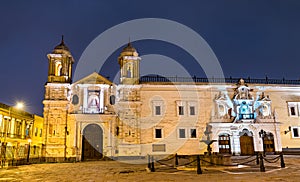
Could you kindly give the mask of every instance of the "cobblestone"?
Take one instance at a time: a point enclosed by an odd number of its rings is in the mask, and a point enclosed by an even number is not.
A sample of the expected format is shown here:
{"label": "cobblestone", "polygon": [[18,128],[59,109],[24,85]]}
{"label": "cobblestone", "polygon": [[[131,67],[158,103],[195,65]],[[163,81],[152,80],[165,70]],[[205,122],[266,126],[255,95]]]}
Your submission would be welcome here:
{"label": "cobblestone", "polygon": [[127,181],[250,181],[300,181],[300,156],[285,156],[286,168],[280,168],[280,163],[274,164],[265,164],[266,172],[260,172],[259,167],[254,167],[244,166],[240,168],[224,167],[202,167],[203,174],[197,175],[195,170],[179,170],[169,169],[162,170],[158,169],[157,172],[149,172],[146,170],[147,164],[132,164],[115,161],[99,161],[89,162],[67,163],[36,164],[13,167],[6,169],[0,169],[0,181],[50,181],[48,182],[57,181],[63,182],[66,181],[86,181],[90,182],[95,181],[116,182]]}

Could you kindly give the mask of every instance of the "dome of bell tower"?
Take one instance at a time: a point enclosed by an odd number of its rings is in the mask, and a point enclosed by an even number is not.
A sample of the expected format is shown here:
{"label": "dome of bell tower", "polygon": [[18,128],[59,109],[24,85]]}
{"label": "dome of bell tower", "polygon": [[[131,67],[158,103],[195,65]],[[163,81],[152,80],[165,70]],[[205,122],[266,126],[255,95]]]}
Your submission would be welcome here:
{"label": "dome of bell tower", "polygon": [[123,52],[136,52],[136,50],[132,45],[130,41],[125,48],[124,46],[122,53]]}
{"label": "dome of bell tower", "polygon": [[121,53],[121,56],[138,56],[137,50],[132,46],[131,42],[129,42],[126,47],[124,47]]}
{"label": "dome of bell tower", "polygon": [[57,54],[65,53],[70,54],[70,50],[69,49],[64,42],[64,36],[62,36],[61,43],[59,45],[55,46],[55,47],[52,53]]}

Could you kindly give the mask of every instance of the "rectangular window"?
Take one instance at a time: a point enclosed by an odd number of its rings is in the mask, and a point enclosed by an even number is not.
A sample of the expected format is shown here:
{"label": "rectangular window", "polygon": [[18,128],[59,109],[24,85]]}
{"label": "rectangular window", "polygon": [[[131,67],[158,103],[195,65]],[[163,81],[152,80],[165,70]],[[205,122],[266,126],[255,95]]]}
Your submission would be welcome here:
{"label": "rectangular window", "polygon": [[196,133],[196,129],[190,129],[190,138],[196,138],[197,137]]}
{"label": "rectangular window", "polygon": [[42,129],[40,129],[40,135],[38,136],[42,137]]}
{"label": "rectangular window", "polygon": [[290,116],[298,116],[298,109],[299,107],[298,106],[300,103],[298,102],[288,102],[288,111]]}
{"label": "rectangular window", "polygon": [[17,120],[17,124],[16,133],[18,137],[22,134],[21,133],[22,123],[18,121]]}
{"label": "rectangular window", "polygon": [[38,128],[35,128],[35,136],[39,135],[38,134]]}
{"label": "rectangular window", "polygon": [[152,112],[153,116],[161,116],[164,112],[164,104],[163,106],[164,102],[161,100],[153,100],[152,103]]}
{"label": "rectangular window", "polygon": [[290,112],[292,116],[295,116],[296,115],[295,108],[293,105],[291,108],[290,106]]}
{"label": "rectangular window", "polygon": [[152,151],[155,152],[165,152],[166,150],[166,145],[164,144],[152,144]]}
{"label": "rectangular window", "polygon": [[159,106],[155,106],[155,115],[161,115],[161,107]]}
{"label": "rectangular window", "polygon": [[178,106],[178,114],[180,115],[184,115],[184,106]]}
{"label": "rectangular window", "polygon": [[190,115],[195,115],[195,106],[190,106]]}
{"label": "rectangular window", "polygon": [[184,129],[179,129],[179,138],[186,138],[186,130]]}
{"label": "rectangular window", "polygon": [[298,127],[294,127],[292,130],[293,134],[292,132],[293,135],[293,138],[299,138],[299,128]]}
{"label": "rectangular window", "polygon": [[7,123],[7,129],[6,133],[9,134],[10,134],[11,130],[11,120],[8,120]]}
{"label": "rectangular window", "polygon": [[155,138],[162,138],[162,129],[155,129]]}

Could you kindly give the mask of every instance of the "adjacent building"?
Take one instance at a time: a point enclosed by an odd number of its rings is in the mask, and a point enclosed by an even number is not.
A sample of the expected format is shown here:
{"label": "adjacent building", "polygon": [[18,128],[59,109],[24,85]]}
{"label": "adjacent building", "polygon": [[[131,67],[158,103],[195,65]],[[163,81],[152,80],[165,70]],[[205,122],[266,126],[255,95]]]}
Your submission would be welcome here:
{"label": "adjacent building", "polygon": [[1,147],[0,149],[1,153],[0,158],[2,166],[6,165],[10,162],[15,161],[15,163],[22,161],[22,162],[26,162],[27,158],[40,158],[42,153],[42,139],[43,121],[43,117],[38,116],[21,110],[11,106],[5,105],[7,104],[0,103],[0,127]]}
{"label": "adjacent building", "polygon": [[139,68],[141,60],[135,48],[129,43],[122,51],[117,61],[120,66],[120,84],[116,84],[95,72],[76,82],[72,82],[72,71],[74,60],[69,49],[63,41],[48,55],[48,79],[45,85],[43,144],[43,155],[48,162],[71,160],[81,160],[100,159],[106,157],[141,157],[151,154],[163,155],[176,153],[185,155],[202,154],[207,151],[207,143],[211,143],[213,153],[240,155],[251,155],[256,152],[275,153],[281,152],[282,149],[299,148],[300,110],[300,81],[294,80],[248,79],[217,79],[209,83],[208,79],[192,78],[168,78],[157,76],[146,76],[140,77]]}

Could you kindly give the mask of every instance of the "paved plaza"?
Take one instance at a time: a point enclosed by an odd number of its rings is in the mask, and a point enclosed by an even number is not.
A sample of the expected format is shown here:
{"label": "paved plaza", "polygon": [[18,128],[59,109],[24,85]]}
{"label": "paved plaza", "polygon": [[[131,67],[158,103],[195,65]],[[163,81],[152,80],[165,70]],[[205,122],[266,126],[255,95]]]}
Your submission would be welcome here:
{"label": "paved plaza", "polygon": [[250,181],[300,181],[300,156],[284,156],[286,168],[280,168],[280,162],[275,164],[265,164],[266,172],[260,172],[258,167],[243,166],[238,168],[236,167],[202,167],[203,174],[197,175],[195,170],[191,169],[179,170],[170,169],[162,170],[159,169],[155,172],[150,172],[146,170],[147,164],[133,164],[115,161],[97,161],[89,162],[67,163],[36,164],[13,167],[6,169],[0,169],[0,181],[82,181],[111,181],[109,182],[118,181]]}

